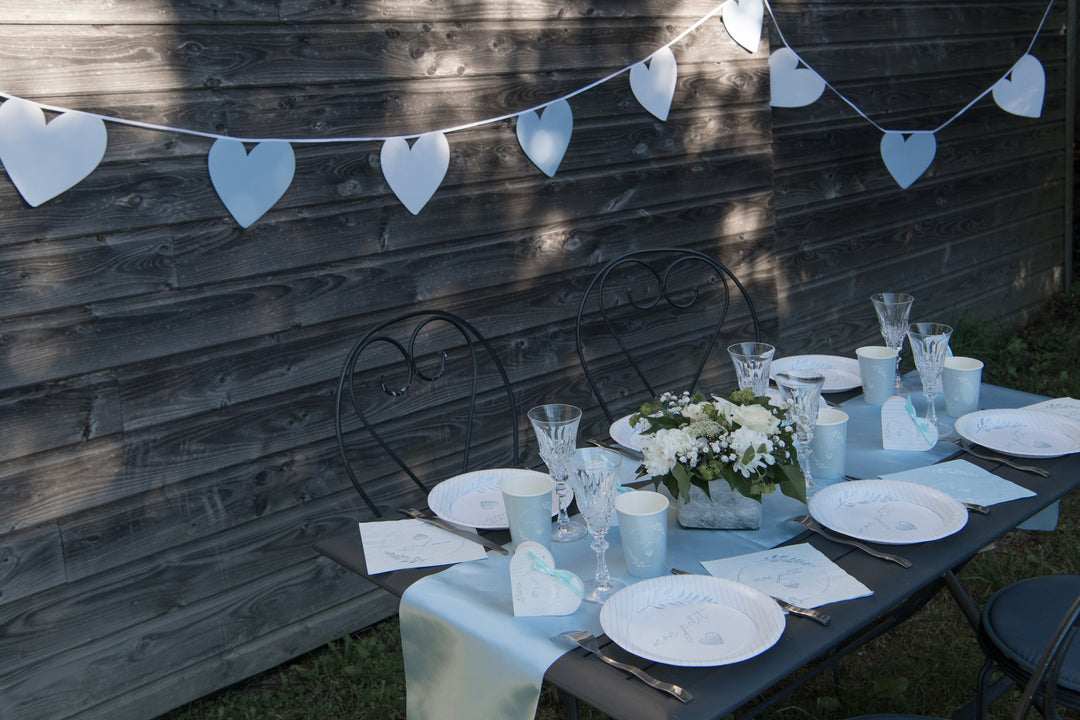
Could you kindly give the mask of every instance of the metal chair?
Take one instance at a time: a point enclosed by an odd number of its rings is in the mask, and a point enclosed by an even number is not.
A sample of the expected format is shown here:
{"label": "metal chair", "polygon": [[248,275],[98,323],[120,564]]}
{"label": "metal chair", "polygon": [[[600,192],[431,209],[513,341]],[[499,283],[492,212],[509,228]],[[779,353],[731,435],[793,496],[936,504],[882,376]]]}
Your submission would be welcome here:
{"label": "metal chair", "polygon": [[[1008,585],[993,596],[983,610],[979,632],[980,645],[989,658],[981,671],[975,711],[978,718],[985,717],[990,694],[989,680],[995,669],[1002,671],[1001,686],[1022,688],[1021,698],[1014,715],[1015,720],[1024,720],[1033,705],[1049,720],[1058,719],[1057,707],[1062,706],[1075,710],[1080,708],[1080,648],[1071,648],[1080,618],[1080,576],[1056,575],[1031,578]],[[850,720],[932,720],[923,716],[887,714],[861,716]]]}
{"label": "metal chair", "polygon": [[[584,293],[576,320],[576,348],[584,375],[609,422],[616,418],[590,364],[596,363],[605,367],[604,376],[611,382],[617,375],[613,368],[630,368],[630,382],[639,382],[646,393],[634,407],[662,392],[675,389],[694,391],[725,324],[732,315],[732,300],[741,298],[748,314],[741,319],[748,323],[732,341],[760,340],[760,327],[753,303],[745,288],[728,268],[702,252],[675,247],[631,251],[608,262],[595,276]],[[681,350],[671,344],[683,342],[682,336],[694,336],[700,340],[683,354],[701,358],[694,370],[679,361]],[[615,392],[629,394],[623,387]],[[699,344],[704,333],[704,345]]]}
{"label": "metal chair", "polygon": [[[494,349],[475,327],[456,315],[438,310],[417,310],[377,325],[352,346],[345,361],[337,387],[335,403],[335,427],[339,453],[350,481],[376,517],[384,515],[362,483],[361,476],[371,477],[377,449],[346,442],[357,430],[364,430],[426,496],[431,487],[409,466],[421,462],[436,470],[453,472],[449,447],[461,447],[460,473],[468,472],[478,442],[473,435],[479,409],[497,416],[487,425],[497,429],[483,436],[485,464],[492,462],[508,432],[511,440],[511,466],[519,466],[518,414],[515,398],[506,372]],[[408,449],[409,461],[391,446]],[[362,465],[354,456],[366,450]],[[393,371],[395,381],[385,379]]]}

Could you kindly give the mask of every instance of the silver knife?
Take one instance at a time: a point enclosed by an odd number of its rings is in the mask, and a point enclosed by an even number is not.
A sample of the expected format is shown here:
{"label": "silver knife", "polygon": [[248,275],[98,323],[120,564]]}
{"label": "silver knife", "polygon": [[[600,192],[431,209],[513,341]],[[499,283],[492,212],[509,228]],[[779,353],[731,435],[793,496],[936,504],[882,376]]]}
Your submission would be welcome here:
{"label": "silver knife", "polygon": [[[786,611],[791,614],[802,616],[814,620],[822,625],[827,626],[830,622],[830,616],[818,610],[809,608],[805,608],[792,604],[774,596],[770,596]],[[676,568],[672,568],[671,573],[677,575],[689,575],[694,573]]]}
{"label": "silver knife", "polygon": [[428,517],[415,508],[400,509],[401,513],[410,517],[454,535],[474,542],[505,555],[509,555],[509,551],[497,543],[478,534],[465,531],[438,517]]}

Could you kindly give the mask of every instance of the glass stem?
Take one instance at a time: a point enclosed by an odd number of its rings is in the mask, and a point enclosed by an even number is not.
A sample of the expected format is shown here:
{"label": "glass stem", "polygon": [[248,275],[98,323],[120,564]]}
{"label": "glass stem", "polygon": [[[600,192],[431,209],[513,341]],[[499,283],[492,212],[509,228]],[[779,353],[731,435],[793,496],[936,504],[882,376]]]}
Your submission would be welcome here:
{"label": "glass stem", "polygon": [[558,509],[557,524],[559,528],[564,529],[568,528],[570,524],[565,502],[568,492],[567,477],[567,473],[560,472],[555,482],[555,489],[558,500]]}
{"label": "glass stem", "polygon": [[924,392],[927,402],[926,422],[933,427],[937,422],[935,402],[936,393],[931,389],[926,389],[924,386]]}
{"label": "glass stem", "polygon": [[606,559],[606,551],[609,545],[604,534],[595,534],[591,546],[597,556],[597,566],[594,581],[596,586],[599,588],[607,587],[610,583],[610,575]]}
{"label": "glass stem", "polygon": [[810,458],[811,452],[809,440],[798,440],[796,446],[800,468],[803,472],[807,487],[813,487],[812,474],[810,463]]}
{"label": "glass stem", "polygon": [[899,351],[895,361],[895,384],[896,394],[903,394],[903,382],[899,367],[900,357],[899,359]]}

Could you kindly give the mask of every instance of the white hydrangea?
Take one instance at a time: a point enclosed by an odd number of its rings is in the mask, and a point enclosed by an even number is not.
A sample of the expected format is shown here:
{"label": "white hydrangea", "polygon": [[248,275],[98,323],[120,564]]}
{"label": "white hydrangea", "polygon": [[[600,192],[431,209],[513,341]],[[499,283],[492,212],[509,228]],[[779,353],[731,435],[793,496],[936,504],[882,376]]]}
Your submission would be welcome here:
{"label": "white hydrangea", "polygon": [[[759,431],[744,426],[736,430],[730,437],[730,445],[733,452],[732,468],[747,478],[776,462],[772,454],[773,444],[769,436]],[[752,449],[748,456],[747,451]]]}
{"label": "white hydrangea", "polygon": [[655,433],[643,436],[642,445],[643,463],[650,476],[657,477],[666,475],[679,460],[681,456],[685,458],[692,453],[696,466],[698,447],[698,440],[682,429],[660,429]]}

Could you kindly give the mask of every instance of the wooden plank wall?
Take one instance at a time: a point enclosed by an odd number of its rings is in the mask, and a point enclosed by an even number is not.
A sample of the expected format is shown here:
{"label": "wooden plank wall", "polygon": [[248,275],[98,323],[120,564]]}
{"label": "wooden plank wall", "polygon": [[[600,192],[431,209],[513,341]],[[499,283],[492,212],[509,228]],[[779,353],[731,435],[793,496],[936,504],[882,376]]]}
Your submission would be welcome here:
{"label": "wooden plank wall", "polygon": [[[573,99],[574,139],[555,179],[548,179],[523,156],[508,120],[452,134],[450,171],[433,201],[415,218],[392,196],[379,170],[379,143],[296,145],[296,180],[270,212],[246,231],[230,219],[207,179],[209,139],[112,124],[102,166],[71,190],[37,208],[27,207],[5,175],[0,183],[0,719],[150,717],[383,618],[396,609],[393,600],[311,552],[313,542],[372,518],[349,485],[336,455],[332,417],[336,380],[350,343],[377,322],[422,306],[446,308],[471,320],[490,338],[509,369],[522,410],[543,401],[568,400],[586,407],[588,434],[605,429],[577,365],[572,332],[580,295],[602,263],[629,249],[679,245],[716,254],[748,285],[766,326],[777,332],[767,41],[753,56],[734,45],[715,19],[678,44],[679,80],[671,116],[663,124],[643,110],[630,94],[625,75]],[[48,105],[232,136],[314,138],[394,135],[439,129],[530,108],[640,60],[713,8],[712,0],[637,3],[533,0],[513,3],[373,0],[357,3],[244,0],[119,0],[107,3],[8,0],[0,5],[0,89]],[[380,501],[392,506],[410,491],[399,475],[382,465],[371,468]],[[694,327],[665,325],[655,338],[676,343]],[[731,379],[720,357],[709,369],[711,385]],[[527,463],[537,460],[529,431],[522,428]],[[430,437],[454,437],[445,423]]]}
{"label": "wooden plank wall", "polygon": [[[296,145],[296,179],[271,212],[245,231],[229,217],[207,179],[208,139],[110,124],[104,163],[75,189],[30,209],[5,177],[0,184],[0,718],[148,718],[387,616],[396,603],[310,551],[314,541],[371,517],[347,482],[335,452],[332,412],[337,375],[350,343],[373,324],[423,306],[461,313],[488,335],[509,370],[522,411],[543,401],[573,401],[586,409],[584,438],[605,431],[574,354],[574,320],[582,292],[602,263],[629,249],[674,246],[702,249],[729,265],[749,288],[768,338],[787,354],[804,350],[847,352],[876,335],[868,294],[897,284],[918,295],[918,316],[969,309],[987,318],[1018,318],[1059,286],[1061,273],[1063,9],[1057,9],[1035,51],[1048,70],[1047,110],[1039,121],[1007,116],[986,100],[938,136],[938,158],[928,177],[900,192],[879,163],[877,132],[829,96],[804,109],[769,110],[768,37],[755,55],[736,48],[715,18],[674,47],[680,75],[670,118],[662,124],[639,107],[622,76],[573,99],[574,139],[555,179],[547,179],[520,152],[511,119],[452,134],[450,171],[431,203],[415,218],[391,194],[379,171],[379,143]],[[50,105],[232,136],[318,138],[397,135],[444,128],[522,110],[563,95],[643,58],[715,7],[712,1],[532,0],[514,3],[396,0],[317,4],[298,0],[119,0],[107,3],[6,0],[0,7],[0,89]],[[776,2],[787,38],[829,78],[889,124],[938,122],[997,77],[1027,43],[1042,3],[841,3]],[[644,324],[659,346],[690,346],[709,315],[700,312],[687,324]],[[382,464],[371,470],[379,501],[392,507],[412,491]],[[625,375],[607,372],[608,388],[631,407],[639,394]],[[703,387],[722,386],[732,378],[722,351],[707,368]],[[685,376],[685,364],[654,354],[672,382]],[[521,428],[526,463],[537,461],[529,430]],[[429,452],[424,468],[444,470],[449,459]],[[452,439],[455,428],[444,422],[427,437]],[[747,332],[745,311],[735,312],[734,334]],[[482,459],[499,457],[493,440]]]}
{"label": "wooden plank wall", "polygon": [[[1064,144],[1066,57],[1066,2],[1056,2],[1032,52],[1044,65],[1048,82],[1042,118],[1034,119],[1007,114],[987,95],[966,114],[936,134],[937,156],[927,173],[907,190],[900,191],[879,158],[880,132],[829,91],[814,105],[796,109],[773,109],[775,196],[782,352],[808,347],[830,352],[849,351],[860,344],[881,342],[868,296],[879,291],[907,291],[915,296],[911,320],[945,322],[964,315],[983,320],[1018,321],[1047,294],[1062,290],[1066,150]],[[801,56],[876,122],[889,130],[935,129],[999,79],[1026,50],[1048,4],[1039,0],[1020,2],[911,3],[880,0],[848,4],[829,1],[777,0],[773,3],[783,35]],[[780,41],[771,27],[773,48]]]}

